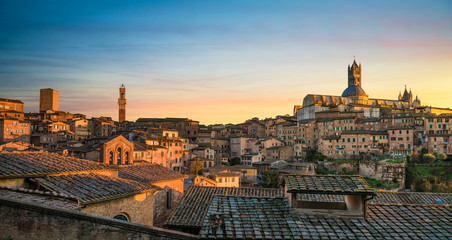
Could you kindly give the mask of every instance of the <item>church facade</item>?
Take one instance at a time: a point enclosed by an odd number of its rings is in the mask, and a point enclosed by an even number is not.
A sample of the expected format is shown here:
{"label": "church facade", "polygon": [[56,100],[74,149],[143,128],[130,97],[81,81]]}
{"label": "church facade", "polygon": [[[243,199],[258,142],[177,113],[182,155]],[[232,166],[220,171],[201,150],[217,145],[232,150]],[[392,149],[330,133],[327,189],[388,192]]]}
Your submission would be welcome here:
{"label": "church facade", "polygon": [[308,94],[303,100],[302,106],[295,106],[295,112],[298,121],[311,119],[315,119],[315,114],[319,112],[325,112],[329,111],[340,112],[362,112],[365,117],[381,117],[385,112],[400,111],[415,111],[416,108],[420,108],[421,112],[421,103],[418,97],[413,100],[413,95],[411,91],[407,91],[406,86],[403,95],[400,93],[398,98],[395,100],[371,98],[367,95],[361,86],[362,82],[362,66],[354,61],[353,64],[348,66],[348,87],[343,91],[342,95],[338,96],[314,94]]}

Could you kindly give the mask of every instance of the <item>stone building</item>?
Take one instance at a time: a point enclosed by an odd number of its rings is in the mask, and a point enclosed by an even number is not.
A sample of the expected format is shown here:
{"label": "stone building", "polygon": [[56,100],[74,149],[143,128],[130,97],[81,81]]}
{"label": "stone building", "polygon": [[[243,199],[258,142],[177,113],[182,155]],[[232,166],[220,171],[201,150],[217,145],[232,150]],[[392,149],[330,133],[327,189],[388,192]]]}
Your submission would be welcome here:
{"label": "stone building", "polygon": [[177,205],[180,201],[184,193],[184,179],[188,178],[186,176],[159,165],[153,164],[138,164],[140,165],[126,166],[122,166],[119,172],[119,177],[125,179],[142,183],[145,183],[151,186],[155,186],[160,188],[160,190],[154,194],[154,208],[151,212],[153,213],[153,225],[161,227],[171,212]]}
{"label": "stone building", "polygon": [[[24,153],[0,153],[0,187],[15,192],[27,194],[27,200],[36,196],[41,196],[46,200],[40,202],[57,204],[61,206],[73,206],[73,210],[110,218],[114,218],[146,225],[152,226],[154,217],[153,211],[155,194],[161,188],[150,184],[119,178],[117,168],[94,162],[55,154],[23,152]],[[16,174],[11,175],[12,169]]]}
{"label": "stone building", "polygon": [[23,102],[19,100],[10,99],[0,98],[0,111],[12,111],[23,112]]}
{"label": "stone building", "polygon": [[171,129],[175,129],[179,131],[179,136],[181,137],[190,139],[191,142],[195,142],[196,138],[198,137],[199,131],[199,121],[195,121],[187,118],[140,118],[136,120],[136,125],[144,127],[160,128]]}
{"label": "stone building", "polygon": [[355,130],[348,130],[343,132],[339,135],[332,135],[328,137],[325,137],[319,140],[318,149],[319,152],[333,159],[348,158],[352,157],[357,158],[359,155],[364,154],[380,155],[387,153],[388,143],[388,135],[386,131],[377,131]]}
{"label": "stone building", "polygon": [[0,142],[21,141],[29,143],[30,141],[31,130],[31,126],[29,122],[27,121],[22,121],[15,118],[6,117],[2,117],[1,119],[0,117]]}
{"label": "stone building", "polygon": [[388,127],[389,149],[390,152],[393,156],[404,157],[408,155],[412,155],[413,151],[414,141],[414,131],[412,127],[390,127],[389,129]]}
{"label": "stone building", "polygon": [[279,140],[283,141],[285,145],[289,145],[292,146],[294,145],[298,135],[298,131],[297,122],[288,121],[277,125],[277,136]]}
{"label": "stone building", "polygon": [[88,129],[93,133],[94,136],[99,137],[107,137],[115,135],[117,131],[116,125],[113,123],[115,122],[110,119],[112,118],[101,117],[99,118],[92,118],[92,129]]}
{"label": "stone building", "polygon": [[119,136],[113,137],[108,140],[102,144],[100,151],[101,151],[101,157],[100,161],[105,164],[122,165],[126,165],[133,164],[134,160],[133,156],[134,150],[134,144],[129,141],[125,138],[120,135]]}
{"label": "stone building", "polygon": [[90,121],[86,119],[73,119],[69,121],[68,120],[69,127],[70,125],[70,130],[75,133],[75,138],[78,140],[84,139],[90,137],[92,133],[90,131],[89,124],[90,126]]}
{"label": "stone building", "polygon": [[0,98],[0,117],[13,118],[15,118],[22,121],[26,118],[24,118],[23,107],[23,102],[19,100],[10,99]]}
{"label": "stone building", "polygon": [[40,112],[49,110],[54,111],[58,111],[59,109],[59,92],[55,90],[50,88],[45,88],[47,89],[40,89]]}

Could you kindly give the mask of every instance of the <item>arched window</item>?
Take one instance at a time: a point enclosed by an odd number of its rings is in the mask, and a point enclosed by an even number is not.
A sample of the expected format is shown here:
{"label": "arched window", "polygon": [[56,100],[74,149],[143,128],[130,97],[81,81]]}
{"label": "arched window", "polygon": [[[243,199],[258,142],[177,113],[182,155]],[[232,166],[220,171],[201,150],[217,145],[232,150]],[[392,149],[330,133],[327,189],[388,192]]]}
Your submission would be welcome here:
{"label": "arched window", "polygon": [[114,219],[116,219],[124,221],[129,221],[129,219],[127,218],[128,217],[122,214],[117,214],[119,215],[114,216]]}
{"label": "arched window", "polygon": [[129,153],[127,150],[125,153],[125,164],[129,164]]}
{"label": "arched window", "polygon": [[122,164],[121,157],[122,159],[122,149],[120,148],[118,148],[117,153],[117,164]]}
{"label": "arched window", "polygon": [[109,164],[113,164],[113,153],[111,150],[109,153]]}

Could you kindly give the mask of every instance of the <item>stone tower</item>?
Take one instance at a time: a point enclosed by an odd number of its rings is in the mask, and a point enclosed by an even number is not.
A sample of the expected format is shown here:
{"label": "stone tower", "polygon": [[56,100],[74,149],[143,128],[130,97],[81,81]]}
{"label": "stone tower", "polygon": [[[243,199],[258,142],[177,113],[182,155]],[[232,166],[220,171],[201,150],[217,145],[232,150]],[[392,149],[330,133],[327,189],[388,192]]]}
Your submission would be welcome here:
{"label": "stone tower", "polygon": [[126,120],[126,95],[126,89],[124,85],[123,83],[119,89],[119,97],[118,101],[119,109],[119,122],[122,122]]}
{"label": "stone tower", "polygon": [[361,64],[357,65],[356,61],[354,59],[353,65],[348,67],[348,86],[357,86],[361,87]]}
{"label": "stone tower", "polygon": [[40,112],[49,110],[54,111],[58,111],[59,109],[59,92],[55,90],[50,88],[45,88],[47,89],[40,89]]}

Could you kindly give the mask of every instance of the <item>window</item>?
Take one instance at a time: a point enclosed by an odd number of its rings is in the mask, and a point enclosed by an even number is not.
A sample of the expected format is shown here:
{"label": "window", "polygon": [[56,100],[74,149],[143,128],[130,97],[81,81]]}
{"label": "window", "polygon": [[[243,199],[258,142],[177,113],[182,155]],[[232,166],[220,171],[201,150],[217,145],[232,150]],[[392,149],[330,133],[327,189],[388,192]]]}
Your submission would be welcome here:
{"label": "window", "polygon": [[113,151],[110,151],[109,154],[109,164],[113,164]]}
{"label": "window", "polygon": [[125,164],[129,164],[129,152],[125,152]]}
{"label": "window", "polygon": [[129,221],[127,217],[128,216],[122,215],[124,214],[121,214],[114,216],[114,219],[116,219],[124,221]]}
{"label": "window", "polygon": [[172,205],[172,189],[168,189],[168,191],[166,193],[167,197],[166,195],[167,199],[167,209],[171,209]]}
{"label": "window", "polygon": [[219,183],[222,183],[222,178],[219,178]]}
{"label": "window", "polygon": [[117,153],[118,151],[117,158],[117,164],[121,164],[123,162],[121,161],[122,159],[121,160],[122,154],[122,149],[120,148],[118,148]]}

